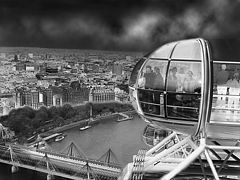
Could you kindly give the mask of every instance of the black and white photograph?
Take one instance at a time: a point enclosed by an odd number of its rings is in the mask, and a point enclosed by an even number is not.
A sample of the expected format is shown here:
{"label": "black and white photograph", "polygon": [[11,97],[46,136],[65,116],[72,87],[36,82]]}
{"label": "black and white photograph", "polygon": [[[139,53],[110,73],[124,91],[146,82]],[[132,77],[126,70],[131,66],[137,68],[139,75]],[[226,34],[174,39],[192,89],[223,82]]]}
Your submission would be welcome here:
{"label": "black and white photograph", "polygon": [[0,180],[240,180],[240,174],[240,0],[0,0]]}

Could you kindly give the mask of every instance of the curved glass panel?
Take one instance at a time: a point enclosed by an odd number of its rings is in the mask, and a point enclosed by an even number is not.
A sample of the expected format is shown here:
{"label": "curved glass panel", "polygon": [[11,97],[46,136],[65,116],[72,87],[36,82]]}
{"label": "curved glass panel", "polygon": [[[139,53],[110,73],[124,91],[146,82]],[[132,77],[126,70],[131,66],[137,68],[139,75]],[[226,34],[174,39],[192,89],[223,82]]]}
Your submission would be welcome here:
{"label": "curved glass panel", "polygon": [[165,80],[168,61],[160,60],[148,60],[144,66],[141,72],[138,81],[138,96],[140,104],[142,109],[145,114],[150,115],[164,116],[164,96],[163,91],[165,88]]}
{"label": "curved glass panel", "polygon": [[136,64],[133,69],[131,75],[129,82],[129,86],[134,86],[137,80],[139,70],[144,62],[146,61],[146,58],[141,58]]}
{"label": "curved glass panel", "polygon": [[172,50],[177,43],[178,42],[172,42],[174,43],[170,43],[162,46],[151,54],[151,58],[165,59],[169,59],[169,58],[171,54]]}
{"label": "curved glass panel", "polygon": [[176,46],[173,52],[171,59],[179,59],[196,60],[201,60],[203,55],[202,54],[202,50],[199,41],[196,39],[192,39],[194,40],[188,40],[182,41],[176,45]]}
{"label": "curved glass panel", "polygon": [[170,64],[167,79],[167,117],[182,119],[197,120],[199,115],[199,110],[201,94],[201,87],[202,83],[201,81],[202,77],[201,70],[201,62],[195,62],[191,61],[187,62],[181,61],[172,61]]}
{"label": "curved glass panel", "polygon": [[153,146],[157,144],[162,140],[168,135],[168,131],[160,128],[159,127],[157,128],[153,126],[150,124],[151,125],[147,125],[144,130],[143,135],[143,139],[146,144],[150,146]]}
{"label": "curved glass panel", "polygon": [[214,63],[213,66],[213,83],[214,81],[213,90],[212,111],[210,120],[213,122],[219,123],[223,122],[227,123],[228,122],[240,123],[240,68],[240,64],[226,63]]}

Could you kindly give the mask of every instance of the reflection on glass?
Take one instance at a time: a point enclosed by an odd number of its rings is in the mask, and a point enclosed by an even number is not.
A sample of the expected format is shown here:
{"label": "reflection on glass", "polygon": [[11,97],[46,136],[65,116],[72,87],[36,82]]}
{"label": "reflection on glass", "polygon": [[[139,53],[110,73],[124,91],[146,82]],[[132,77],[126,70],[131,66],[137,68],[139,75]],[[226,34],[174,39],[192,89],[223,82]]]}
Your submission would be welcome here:
{"label": "reflection on glass", "polygon": [[129,86],[134,86],[136,82],[139,70],[144,62],[145,62],[145,58],[143,58],[139,60],[136,64],[131,74],[131,76],[129,82]]}
{"label": "reflection on glass", "polygon": [[214,83],[213,90],[212,111],[211,116],[211,121],[218,122],[235,122],[239,123],[240,121],[240,84],[239,79],[240,65],[238,64],[218,63],[214,63],[213,68],[214,72],[213,73],[213,79]]}
{"label": "reflection on glass", "polygon": [[[156,102],[156,94],[158,93],[154,94],[150,94],[151,92],[143,90],[139,90],[139,98],[141,105],[141,107],[144,113],[155,115],[159,115],[163,116],[164,114],[164,107],[163,96],[162,94],[160,95],[159,96],[158,102]],[[150,95],[148,94],[152,95],[151,98],[147,98],[145,97],[148,97],[143,95],[147,95],[145,94]],[[160,101],[162,101],[162,102],[160,105]],[[152,99],[153,96],[154,99]]]}
{"label": "reflection on glass", "polygon": [[170,117],[182,118],[191,119],[197,119],[199,114],[200,99],[201,95],[199,94],[191,94],[187,95],[182,93],[168,93],[167,98],[168,99],[167,104],[167,110],[168,114],[166,114]]}
{"label": "reflection on glass", "polygon": [[167,131],[163,129],[157,128],[151,125],[147,125],[144,130],[143,135],[143,139],[147,145],[148,145],[152,146],[157,144],[158,143],[164,138],[168,135],[168,131]]}

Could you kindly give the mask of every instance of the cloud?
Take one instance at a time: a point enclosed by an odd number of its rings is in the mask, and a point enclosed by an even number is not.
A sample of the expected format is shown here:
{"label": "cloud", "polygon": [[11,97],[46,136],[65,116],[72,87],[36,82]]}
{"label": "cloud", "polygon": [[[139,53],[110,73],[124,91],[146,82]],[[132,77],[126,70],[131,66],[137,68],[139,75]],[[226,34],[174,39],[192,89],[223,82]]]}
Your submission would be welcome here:
{"label": "cloud", "polygon": [[123,39],[129,40],[130,39],[138,39],[147,40],[150,38],[152,31],[156,26],[159,22],[161,17],[160,16],[160,15],[153,13],[144,13],[142,14],[141,14],[136,17],[127,19],[125,23],[123,24],[124,28],[124,32]]}
{"label": "cloud", "polygon": [[[172,0],[168,1],[141,1],[138,6],[128,5],[116,0],[113,5],[109,0],[107,5],[89,3],[85,8],[82,2],[81,7],[76,4],[67,3],[67,1],[61,0],[68,5],[67,11],[62,6],[60,10],[54,9],[54,11],[47,12],[43,9],[39,12],[30,16],[27,12],[14,16],[9,15],[5,13],[5,21],[0,23],[0,42],[9,44],[36,45],[66,48],[86,48],[130,50],[140,50],[148,51],[155,47],[167,42],[186,38],[197,37],[216,38],[228,36],[232,36],[237,37],[240,31],[239,1],[212,0],[198,1],[189,1],[185,0],[180,4]],[[41,0],[37,2],[41,5]],[[35,9],[39,6],[33,6]],[[47,1],[44,2],[46,7]],[[118,6],[115,6],[116,2]]]}

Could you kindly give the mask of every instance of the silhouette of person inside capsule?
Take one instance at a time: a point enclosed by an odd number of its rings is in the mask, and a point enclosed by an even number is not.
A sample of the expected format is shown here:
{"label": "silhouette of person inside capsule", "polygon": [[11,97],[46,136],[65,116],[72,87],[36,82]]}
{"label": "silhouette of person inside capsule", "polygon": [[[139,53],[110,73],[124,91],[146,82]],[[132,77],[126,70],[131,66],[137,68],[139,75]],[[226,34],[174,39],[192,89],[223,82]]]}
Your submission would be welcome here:
{"label": "silhouette of person inside capsule", "polygon": [[227,81],[226,85],[230,88],[230,87],[239,88],[240,88],[239,79],[239,73],[237,72],[236,71],[233,75],[233,77]]}
{"label": "silhouette of person inside capsule", "polygon": [[170,91],[176,92],[178,87],[178,79],[176,75],[177,71],[177,67],[173,67],[173,68],[169,70],[169,75],[167,80],[168,80],[167,86],[167,90]]}
{"label": "silhouette of person inside capsule", "polygon": [[[151,66],[149,65],[146,66],[146,71],[144,75],[145,81],[145,90],[143,95],[143,99],[145,102],[149,102],[152,103],[153,101],[153,91],[150,90],[153,90],[154,85],[155,73],[153,71]],[[152,112],[153,110],[153,105],[149,104],[146,103],[144,106],[145,112]]]}
{"label": "silhouette of person inside capsule", "polygon": [[[236,72],[232,75],[234,76],[229,80],[228,80],[226,84],[228,88],[228,91],[229,95],[235,95],[235,97],[230,96],[229,98],[228,96],[228,107],[231,108],[239,108],[239,98],[237,98],[239,95],[240,91],[239,87],[240,88],[239,78],[239,74],[240,73]],[[221,102],[220,100],[220,104],[223,103],[225,104],[227,102]],[[225,98],[224,99],[225,101]]]}
{"label": "silhouette of person inside capsule", "polygon": [[[183,92],[194,94],[192,93],[198,93],[199,90],[201,86],[199,86],[199,85],[193,77],[193,72],[189,70],[188,72],[187,70],[186,76],[183,82]],[[184,105],[185,106],[189,106],[198,107],[197,96],[195,95],[185,95],[185,93],[182,97],[182,98]]]}
{"label": "silhouette of person inside capsule", "polygon": [[194,93],[196,86],[196,81],[193,77],[193,72],[189,70],[186,74],[186,77],[183,82],[183,91],[185,92]]}
{"label": "silhouette of person inside capsule", "polygon": [[[178,87],[178,82],[177,71],[177,67],[174,67],[170,69],[169,70],[167,81],[167,89],[168,93],[167,98],[167,105],[179,105],[179,103],[177,99],[177,94],[176,94]],[[175,116],[176,114],[176,112],[174,111],[178,110],[174,107],[168,107],[167,109],[169,117],[170,116]]]}
{"label": "silhouette of person inside capsule", "polygon": [[145,89],[153,89],[154,85],[155,73],[153,71],[151,66],[149,65],[147,65],[146,68],[146,73],[144,74],[145,82]]}
{"label": "silhouette of person inside capsule", "polygon": [[230,72],[226,71],[227,66],[224,64],[222,64],[221,67],[221,71],[218,72],[215,78],[217,86],[218,85],[222,85],[226,83],[228,81],[229,77],[229,73]]}
{"label": "silhouette of person inside capsule", "polygon": [[156,90],[163,90],[164,86],[164,83],[162,75],[160,72],[160,69],[158,67],[154,67],[154,71],[155,75],[154,80],[154,85],[153,89]]}
{"label": "silhouette of person inside capsule", "polygon": [[176,98],[176,94],[175,94],[178,88],[178,79],[176,75],[177,71],[177,69],[178,68],[174,67],[173,68],[169,70],[169,73],[167,81],[167,91],[171,93],[168,93],[167,104],[171,105],[175,105],[177,101]]}

